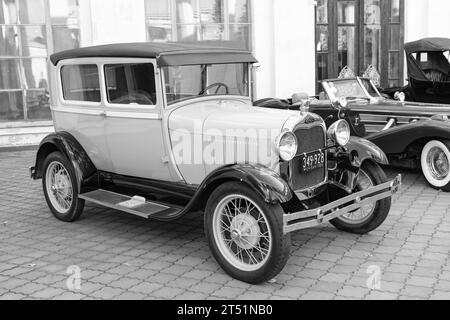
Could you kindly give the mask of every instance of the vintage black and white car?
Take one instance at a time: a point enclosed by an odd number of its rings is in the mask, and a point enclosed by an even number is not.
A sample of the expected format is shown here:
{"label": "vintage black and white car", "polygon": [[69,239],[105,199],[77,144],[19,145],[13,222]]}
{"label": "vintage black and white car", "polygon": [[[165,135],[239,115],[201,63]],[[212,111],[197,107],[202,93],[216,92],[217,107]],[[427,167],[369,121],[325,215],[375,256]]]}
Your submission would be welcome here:
{"label": "vintage black and white car", "polygon": [[254,107],[251,98],[251,73],[255,58],[246,51],[191,45],[139,43],[109,45],[72,50],[53,55],[50,62],[52,111],[56,132],[44,139],[38,151],[36,163],[31,172],[33,179],[42,179],[45,197],[52,213],[60,220],[72,222],[80,218],[86,201],[149,219],[169,221],[179,218],[189,212],[204,212],[204,226],[207,239],[214,256],[223,269],[235,278],[251,283],[259,283],[274,278],[282,269],[289,258],[290,233],[330,222],[338,229],[358,234],[370,232],[382,224],[390,210],[392,196],[401,185],[400,176],[389,181],[379,164],[387,164],[387,157],[378,147],[363,139],[350,137],[350,129],[345,121],[336,122],[327,132],[323,119],[314,114],[301,111],[281,111]]}
{"label": "vintage black and white car", "polygon": [[[395,100],[384,97],[370,79],[356,78],[327,80],[322,83],[324,90],[319,97],[310,98],[303,95],[304,101],[299,103],[308,103],[310,111],[320,115],[324,119],[328,127],[337,121],[344,120],[349,124],[352,135],[364,138],[372,142],[382,149],[387,155],[391,165],[411,169],[421,169],[425,178],[432,187],[444,191],[450,192],[450,105],[442,105],[426,103],[405,102],[403,92],[398,92]],[[255,103],[259,106],[286,109],[299,109],[291,100],[265,99]]]}

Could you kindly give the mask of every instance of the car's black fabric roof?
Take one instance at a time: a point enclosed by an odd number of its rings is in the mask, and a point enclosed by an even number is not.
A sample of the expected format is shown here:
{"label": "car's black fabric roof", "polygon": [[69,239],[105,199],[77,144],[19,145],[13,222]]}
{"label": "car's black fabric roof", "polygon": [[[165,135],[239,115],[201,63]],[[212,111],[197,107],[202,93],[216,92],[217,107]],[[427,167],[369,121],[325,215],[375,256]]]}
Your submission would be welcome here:
{"label": "car's black fabric roof", "polygon": [[450,50],[450,39],[446,38],[425,38],[420,40],[408,43],[405,44],[405,50],[407,54],[410,54],[420,52],[442,52]]}
{"label": "car's black fabric roof", "polygon": [[197,44],[165,43],[123,43],[119,44],[114,44],[88,47],[70,50],[54,54],[50,57],[51,61],[54,65],[63,60],[79,58],[99,57],[152,58],[157,59],[158,66],[177,66],[186,65],[209,64],[240,63],[253,63],[257,61],[250,52],[238,49],[234,49],[201,45]]}

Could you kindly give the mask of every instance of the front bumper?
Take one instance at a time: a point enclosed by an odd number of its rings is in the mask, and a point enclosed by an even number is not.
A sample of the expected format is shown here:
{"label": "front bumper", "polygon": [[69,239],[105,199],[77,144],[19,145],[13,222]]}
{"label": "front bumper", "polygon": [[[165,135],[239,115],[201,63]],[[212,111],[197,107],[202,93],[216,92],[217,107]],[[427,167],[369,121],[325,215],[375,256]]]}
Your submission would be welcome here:
{"label": "front bumper", "polygon": [[353,194],[318,208],[313,209],[290,214],[285,214],[283,218],[283,228],[285,234],[304,229],[315,227],[340,217],[345,214],[357,210],[366,205],[392,196],[397,192],[402,182],[400,174],[393,180],[385,183],[363,191]]}

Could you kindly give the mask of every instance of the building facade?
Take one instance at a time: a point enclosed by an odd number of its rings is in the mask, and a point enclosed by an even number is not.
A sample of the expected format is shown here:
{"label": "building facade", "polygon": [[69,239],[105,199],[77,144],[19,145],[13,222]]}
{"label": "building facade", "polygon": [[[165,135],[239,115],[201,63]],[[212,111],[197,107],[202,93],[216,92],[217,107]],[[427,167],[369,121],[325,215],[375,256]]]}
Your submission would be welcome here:
{"label": "building facade", "polygon": [[0,0],[0,147],[7,146],[35,144],[52,130],[52,126],[48,92],[47,58],[54,52],[85,46],[121,42],[164,41],[205,41],[212,44],[242,48],[252,51],[260,62],[256,72],[255,92],[258,98],[273,96],[286,97],[295,92],[316,93],[320,88],[319,83],[321,79],[337,77],[344,67],[348,67],[356,74],[362,74],[370,67],[380,75],[380,85],[384,87],[403,85],[405,77],[403,43],[428,36],[438,36],[449,37],[450,23],[446,16],[450,9],[450,2],[445,0],[200,0]]}

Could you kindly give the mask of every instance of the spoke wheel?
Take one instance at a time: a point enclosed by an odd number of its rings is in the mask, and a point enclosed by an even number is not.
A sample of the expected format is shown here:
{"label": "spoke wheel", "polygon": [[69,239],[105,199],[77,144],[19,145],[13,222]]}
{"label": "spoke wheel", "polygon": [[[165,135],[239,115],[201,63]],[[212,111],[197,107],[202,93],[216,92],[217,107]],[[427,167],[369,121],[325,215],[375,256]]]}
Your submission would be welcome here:
{"label": "spoke wheel", "polygon": [[53,152],[44,160],[43,169],[44,174],[42,184],[46,200],[49,207],[54,216],[58,219],[65,222],[72,222],[77,220],[82,214],[84,207],[84,201],[78,198],[78,192],[76,175],[71,162],[59,152]]}
{"label": "spoke wheel", "polygon": [[215,189],[209,197],[205,210],[205,234],[212,253],[216,260],[225,272],[236,279],[252,284],[258,284],[273,279],[283,268],[288,261],[291,242],[290,235],[283,232],[283,219],[284,211],[279,204],[274,205],[266,203],[262,197],[254,190],[242,183],[234,182],[226,182]]}
{"label": "spoke wheel", "polygon": [[[360,224],[365,222],[373,213],[376,207],[376,203],[371,203],[373,204],[368,204],[355,211],[347,213],[348,214],[343,215],[340,219],[347,223],[352,224]],[[354,192],[359,192],[375,186],[370,176],[363,169],[358,173],[357,182],[357,186]]]}
{"label": "spoke wheel", "polygon": [[73,199],[73,191],[71,179],[69,174],[66,168],[60,162],[54,161],[48,167],[46,173],[46,185],[47,193],[52,204],[55,209],[62,214],[66,214],[70,209],[72,205]]}
{"label": "spoke wheel", "polygon": [[[359,209],[344,215],[331,221],[330,221],[337,229],[354,234],[366,234],[378,228],[386,219],[391,207],[392,199],[390,196],[389,198],[385,198],[370,204],[365,205]],[[357,184],[355,190],[352,192],[359,192],[384,183],[388,181],[388,180],[382,168],[377,164],[371,161],[365,161],[361,167],[357,177]]]}
{"label": "spoke wheel", "polygon": [[233,265],[237,268],[246,271],[253,271],[258,269],[266,263],[269,257],[269,253],[272,248],[272,233],[269,227],[266,216],[260,208],[248,198],[241,195],[230,195],[222,200],[215,210],[213,219],[214,223],[214,236],[224,257]]}

